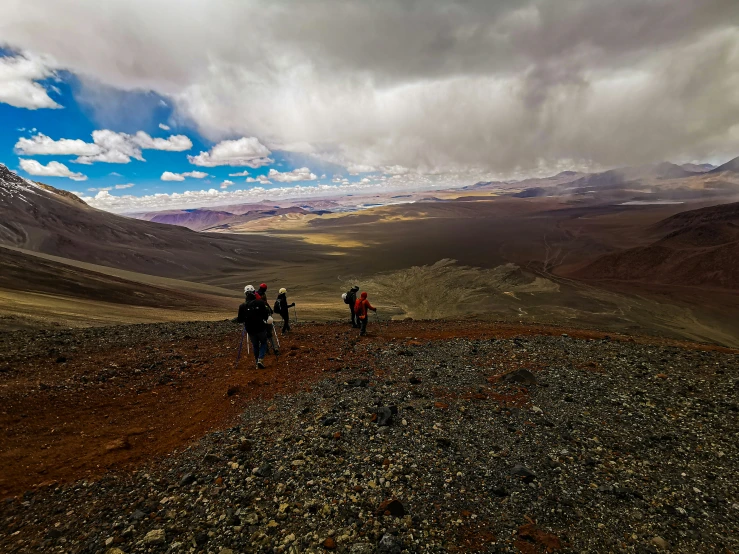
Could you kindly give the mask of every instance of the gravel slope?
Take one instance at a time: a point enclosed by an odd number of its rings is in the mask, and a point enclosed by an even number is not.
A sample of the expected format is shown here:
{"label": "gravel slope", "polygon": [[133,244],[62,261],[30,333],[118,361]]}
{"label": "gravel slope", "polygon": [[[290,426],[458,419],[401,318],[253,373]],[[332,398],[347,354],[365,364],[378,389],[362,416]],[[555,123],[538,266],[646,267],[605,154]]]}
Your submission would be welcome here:
{"label": "gravel slope", "polygon": [[210,434],[184,452],[130,474],[109,475],[101,480],[43,490],[5,501],[0,512],[0,550],[10,552],[324,552],[380,553],[419,552],[736,552],[739,548],[739,495],[737,451],[739,364],[738,354],[624,342],[545,336],[490,339],[352,341],[343,358],[330,360],[334,369],[308,391],[249,404],[236,427]]}

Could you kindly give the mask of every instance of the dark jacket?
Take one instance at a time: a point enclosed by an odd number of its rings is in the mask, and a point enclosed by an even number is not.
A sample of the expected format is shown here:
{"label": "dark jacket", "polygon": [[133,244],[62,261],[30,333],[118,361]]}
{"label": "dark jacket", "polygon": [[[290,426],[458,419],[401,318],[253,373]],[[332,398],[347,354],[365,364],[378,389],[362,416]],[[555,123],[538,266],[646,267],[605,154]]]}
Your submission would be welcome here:
{"label": "dark jacket", "polygon": [[269,308],[264,301],[257,299],[251,299],[240,305],[238,313],[237,321],[244,324],[247,332],[251,334],[256,335],[266,331],[267,327],[266,321],[270,314]]}
{"label": "dark jacket", "polygon": [[351,311],[354,312],[356,302],[357,298],[357,293],[359,289],[357,289],[351,288],[347,293],[346,302],[350,307]]}
{"label": "dark jacket", "polygon": [[281,317],[285,318],[285,316],[289,315],[289,308],[295,306],[295,303],[290,304],[289,305],[285,294],[279,294],[277,298],[279,302],[279,310],[275,309],[275,312],[279,314]]}
{"label": "dark jacket", "polygon": [[273,311],[269,304],[269,302],[266,296],[266,289],[264,289],[260,287],[256,292],[256,297],[258,300],[262,300],[266,305],[270,315],[274,312]]}

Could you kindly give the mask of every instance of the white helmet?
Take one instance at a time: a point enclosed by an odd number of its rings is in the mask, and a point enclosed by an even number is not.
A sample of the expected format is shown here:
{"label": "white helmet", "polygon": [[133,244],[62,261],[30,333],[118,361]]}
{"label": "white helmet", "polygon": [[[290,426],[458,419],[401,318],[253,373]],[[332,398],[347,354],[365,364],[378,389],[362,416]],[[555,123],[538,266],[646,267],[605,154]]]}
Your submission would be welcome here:
{"label": "white helmet", "polygon": [[251,293],[255,293],[255,288],[251,285],[246,285],[244,289],[244,293],[247,294]]}
{"label": "white helmet", "polygon": [[279,294],[286,294],[287,292],[286,288],[280,288],[279,290]]}
{"label": "white helmet", "polygon": [[342,300],[344,300],[345,301],[347,296],[346,292],[345,294],[344,292],[342,295]]}

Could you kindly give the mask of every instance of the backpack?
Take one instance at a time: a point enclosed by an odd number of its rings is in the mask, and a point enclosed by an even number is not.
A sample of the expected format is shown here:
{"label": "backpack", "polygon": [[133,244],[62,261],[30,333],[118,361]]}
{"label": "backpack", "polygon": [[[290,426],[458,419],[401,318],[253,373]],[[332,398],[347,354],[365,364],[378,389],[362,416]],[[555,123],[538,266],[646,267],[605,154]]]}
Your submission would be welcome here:
{"label": "backpack", "polygon": [[273,307],[274,312],[278,313],[278,314],[282,312],[281,299],[278,297],[274,304],[274,309]]}
{"label": "backpack", "polygon": [[245,324],[246,328],[257,328],[264,324],[264,312],[262,306],[267,306],[262,302],[257,300],[253,300],[246,303]]}
{"label": "backpack", "polygon": [[350,290],[350,291],[346,293],[346,296],[344,302],[350,306],[355,304],[356,300],[356,294],[355,292]]}

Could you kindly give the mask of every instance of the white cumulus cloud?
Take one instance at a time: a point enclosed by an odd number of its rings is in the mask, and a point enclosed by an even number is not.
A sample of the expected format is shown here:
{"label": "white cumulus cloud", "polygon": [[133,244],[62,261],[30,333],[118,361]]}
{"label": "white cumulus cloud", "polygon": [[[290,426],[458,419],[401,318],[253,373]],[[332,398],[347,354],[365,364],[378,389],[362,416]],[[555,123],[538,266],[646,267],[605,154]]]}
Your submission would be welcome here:
{"label": "white cumulus cloud", "polygon": [[28,55],[0,57],[0,103],[5,103],[15,107],[33,110],[44,108],[50,108],[54,109],[62,107],[50,97],[47,90],[37,82],[54,76],[54,72],[48,61],[41,57]]}
{"label": "white cumulus cloud", "polygon": [[163,181],[184,181],[185,177],[181,174],[174,173],[169,171],[165,171],[161,176],[160,179]]}
{"label": "white cumulus cloud", "polygon": [[114,187],[117,190],[129,189],[134,187],[136,185],[132,183],[127,183],[129,184],[119,184]]}
{"label": "white cumulus cloud", "polygon": [[101,153],[101,147],[96,144],[88,143],[80,139],[65,139],[55,140],[41,133],[28,138],[20,137],[15,146],[16,153],[26,155],[53,155],[94,156]]}
{"label": "white cumulus cloud", "polygon": [[173,173],[170,171],[165,171],[160,178],[163,181],[185,181],[185,176],[180,173]]}
{"label": "white cumulus cloud", "polygon": [[59,162],[54,161],[50,162],[45,166],[37,161],[29,159],[20,159],[20,168],[30,175],[48,177],[63,177],[71,179],[75,181],[84,181],[88,179],[84,174],[70,171],[67,166]]}
{"label": "white cumulus cloud", "polygon": [[272,152],[255,137],[244,137],[237,140],[226,140],[214,145],[209,152],[201,152],[196,156],[188,156],[189,162],[195,165],[207,167],[226,166],[245,166],[255,169],[275,162],[268,157]]}
{"label": "white cumulus cloud", "polygon": [[92,136],[93,142],[89,143],[79,139],[63,139],[55,140],[40,133],[29,138],[21,137],[15,145],[15,151],[20,154],[27,155],[71,155],[78,156],[73,163],[90,164],[95,162],[118,163],[129,163],[132,158],[145,162],[141,150],[185,151],[193,147],[190,139],[183,135],[173,135],[166,139],[160,138],[153,138],[146,133],[140,131],[133,135],[104,129],[93,131]]}
{"label": "white cumulus cloud", "polygon": [[193,145],[191,141],[187,136],[181,135],[174,135],[167,138],[153,138],[143,131],[139,131],[135,135],[131,136],[125,135],[121,133],[122,136],[126,136],[131,142],[143,149],[179,152],[191,149]]}
{"label": "white cumulus cloud", "polygon": [[199,171],[186,172],[182,173],[174,173],[169,171],[165,171],[160,178],[163,181],[183,181],[187,178],[204,179],[202,178],[208,177],[208,173],[203,172]]}
{"label": "white cumulus cloud", "polygon": [[171,129],[168,125],[161,123],[159,125],[160,130],[161,129],[167,131],[171,130]]}
{"label": "white cumulus cloud", "polygon": [[290,182],[309,181],[316,180],[317,176],[306,167],[301,167],[288,172],[280,172],[274,169],[270,169],[267,177],[272,180],[279,182]]}
{"label": "white cumulus cloud", "polygon": [[224,180],[221,184],[220,187],[221,189],[225,189],[231,186],[233,186],[236,184],[232,181],[228,180]]}
{"label": "white cumulus cloud", "polygon": [[249,172],[245,170],[245,171],[234,173],[229,174],[229,177],[245,177],[249,175]]}
{"label": "white cumulus cloud", "polygon": [[246,180],[247,183],[258,183],[264,185],[272,184],[272,180],[271,182],[265,175],[260,175],[256,177],[258,178],[248,177]]}

